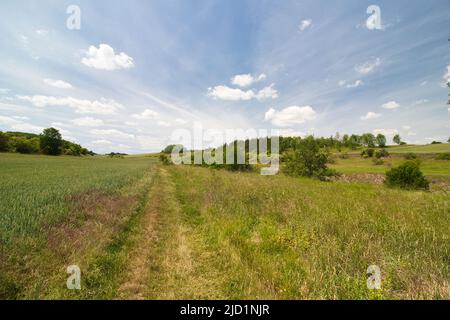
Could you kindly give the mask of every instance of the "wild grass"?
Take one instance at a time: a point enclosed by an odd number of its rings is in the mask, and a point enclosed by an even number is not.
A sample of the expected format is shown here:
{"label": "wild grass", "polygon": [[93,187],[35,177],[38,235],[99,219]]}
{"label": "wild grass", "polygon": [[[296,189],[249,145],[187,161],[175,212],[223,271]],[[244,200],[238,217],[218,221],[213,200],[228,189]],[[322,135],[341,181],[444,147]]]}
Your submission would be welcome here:
{"label": "wild grass", "polygon": [[[335,163],[330,165],[330,167],[342,173],[376,173],[383,174],[391,168],[399,165],[405,162],[405,159],[399,157],[395,157],[383,159],[384,163],[381,165],[374,165],[371,158],[366,159],[359,157],[350,157],[347,159],[341,159],[339,158],[335,159]],[[445,160],[423,159],[422,158],[420,168],[426,176],[438,176],[450,178],[450,161]]]}
{"label": "wild grass", "polygon": [[[194,230],[211,251],[217,253],[209,263],[222,275],[217,281],[224,284],[221,290],[225,297],[235,299],[268,298],[273,299],[346,299],[449,298],[450,222],[448,195],[443,193],[411,192],[364,184],[327,183],[306,179],[280,176],[266,177],[253,174],[232,173],[192,167],[172,167],[172,173],[177,185],[178,195],[182,204],[186,223],[195,226]],[[369,290],[366,285],[366,270],[371,265],[378,265],[382,271],[382,290],[376,291]]]}

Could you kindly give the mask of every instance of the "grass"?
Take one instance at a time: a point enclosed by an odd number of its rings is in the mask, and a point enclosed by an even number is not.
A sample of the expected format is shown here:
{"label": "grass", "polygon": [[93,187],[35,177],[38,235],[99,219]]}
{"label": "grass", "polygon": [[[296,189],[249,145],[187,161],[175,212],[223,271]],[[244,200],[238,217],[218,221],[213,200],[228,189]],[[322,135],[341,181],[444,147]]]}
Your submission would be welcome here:
{"label": "grass", "polygon": [[[221,295],[231,299],[265,298],[270,299],[329,299],[412,298],[450,298],[448,289],[450,276],[449,264],[450,254],[450,240],[448,230],[450,223],[448,195],[442,193],[410,192],[363,184],[324,183],[312,180],[291,178],[282,176],[264,177],[253,174],[240,174],[189,167],[173,167],[172,173],[177,185],[178,195],[183,206],[185,223],[195,226],[194,231],[211,254],[210,270],[218,270],[221,277],[215,281],[223,284]],[[383,275],[382,290],[377,292],[369,291],[366,286],[366,268],[373,264],[380,266]]]}
{"label": "grass", "polygon": [[[406,161],[400,157],[396,157],[384,159],[384,165],[374,165],[371,158],[366,159],[359,157],[351,157],[347,159],[337,159],[335,164],[330,165],[330,167],[342,173],[374,173],[383,174],[393,166],[397,166]],[[421,163],[421,169],[426,176],[431,176],[450,177],[450,161],[445,160],[423,159]]]}
{"label": "grass", "polygon": [[[0,154],[1,191],[0,206],[0,226],[3,244],[0,251],[0,298],[23,299],[340,299],[449,299],[450,271],[450,204],[445,190],[429,192],[389,189],[384,186],[360,183],[328,182],[282,176],[263,176],[253,173],[239,173],[188,166],[160,166],[154,157],[94,158],[53,157]],[[337,170],[352,172],[385,172],[383,166],[374,166],[370,160],[358,158],[337,159]],[[78,264],[82,271],[82,291],[70,291],[65,288],[66,266]],[[427,175],[449,176],[448,161],[423,160],[423,169]],[[368,265],[379,265],[382,273],[382,290],[373,291],[366,288]],[[392,166],[404,160],[392,157]]]}
{"label": "grass", "polygon": [[397,146],[393,146],[388,148],[388,151],[392,153],[409,153],[409,152],[422,154],[422,153],[426,154],[430,154],[441,153],[450,152],[450,143],[443,143],[441,144],[419,145],[411,145]]}
{"label": "grass", "polygon": [[81,265],[101,252],[114,234],[136,209],[149,181],[145,177],[145,172],[152,167],[155,161],[146,157],[117,159],[105,157],[88,157],[84,158],[64,157],[28,156],[13,154],[0,154],[0,175],[2,179],[0,183],[0,228],[2,256],[0,267],[0,297],[9,298],[31,298],[56,295],[65,282],[61,280],[59,275],[66,277],[64,269],[75,261]]}

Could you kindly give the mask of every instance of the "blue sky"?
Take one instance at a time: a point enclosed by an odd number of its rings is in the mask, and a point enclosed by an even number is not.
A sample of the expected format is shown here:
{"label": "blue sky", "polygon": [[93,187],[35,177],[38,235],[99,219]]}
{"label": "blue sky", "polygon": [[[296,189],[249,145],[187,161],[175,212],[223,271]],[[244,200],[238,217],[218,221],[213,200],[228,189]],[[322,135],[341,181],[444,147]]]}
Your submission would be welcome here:
{"label": "blue sky", "polygon": [[[175,129],[192,127],[194,122],[201,122],[205,128],[220,130],[239,128],[277,128],[287,135],[311,134],[329,136],[337,133],[383,132],[390,138],[398,131],[404,140],[413,143],[428,143],[434,140],[446,140],[450,134],[450,110],[446,104],[449,89],[444,85],[450,74],[450,4],[447,0],[413,1],[236,1],[142,1],[4,1],[0,5],[0,131],[10,130],[38,132],[45,127],[53,126],[59,128],[66,139],[73,140],[98,152],[120,151],[130,153],[158,151],[167,143]],[[81,11],[81,30],[69,30],[65,24],[69,16],[65,11],[69,5],[78,5]],[[369,29],[366,22],[370,15],[366,12],[368,5],[378,5],[381,11],[381,29]]]}

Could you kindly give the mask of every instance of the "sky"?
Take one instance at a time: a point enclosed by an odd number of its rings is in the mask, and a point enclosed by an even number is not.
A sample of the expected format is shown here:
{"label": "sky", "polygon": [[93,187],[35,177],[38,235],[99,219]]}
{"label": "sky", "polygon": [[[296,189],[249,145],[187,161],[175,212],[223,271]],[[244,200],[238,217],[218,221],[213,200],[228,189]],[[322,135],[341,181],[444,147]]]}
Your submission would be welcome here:
{"label": "sky", "polygon": [[[139,153],[160,151],[166,144],[173,142],[174,131],[192,132],[195,125],[217,132],[233,129],[279,129],[283,135],[301,135],[330,136],[336,133],[383,133],[390,139],[398,132],[407,143],[429,143],[434,140],[446,141],[450,135],[450,109],[446,101],[450,92],[445,84],[450,78],[450,2],[446,0],[412,1],[373,1],[355,0],[323,1],[208,0],[48,1],[1,0],[0,8],[0,131],[41,132],[44,127],[58,128],[65,139],[76,142],[98,153],[116,152]],[[370,5],[376,5],[379,11],[367,10]]]}

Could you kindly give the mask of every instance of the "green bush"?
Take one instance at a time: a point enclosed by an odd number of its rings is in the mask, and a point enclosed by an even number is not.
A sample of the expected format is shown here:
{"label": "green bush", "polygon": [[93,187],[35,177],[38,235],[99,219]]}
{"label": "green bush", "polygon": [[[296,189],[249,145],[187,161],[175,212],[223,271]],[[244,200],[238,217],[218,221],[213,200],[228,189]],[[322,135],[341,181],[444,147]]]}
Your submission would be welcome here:
{"label": "green bush", "polygon": [[404,155],[404,159],[409,160],[413,160],[417,159],[417,154],[410,152],[411,153],[407,153]]}
{"label": "green bush", "polygon": [[385,158],[390,156],[389,152],[385,149],[380,149],[375,152],[375,157],[378,159]]}
{"label": "green bush", "polygon": [[386,172],[386,177],[385,184],[390,187],[398,187],[404,189],[429,189],[429,182],[425,178],[419,167],[419,164],[415,161],[406,161],[405,163]]}
{"label": "green bush", "polygon": [[446,152],[448,153],[442,153],[438,155],[437,154],[436,160],[450,160],[450,153]]}
{"label": "green bush", "polygon": [[172,163],[172,162],[168,155],[164,153],[161,153],[159,157],[159,158],[163,165],[171,165]]}
{"label": "green bush", "polygon": [[370,158],[374,156],[375,150],[371,148],[368,149],[366,149],[361,152],[361,157],[367,158],[371,157]]}

